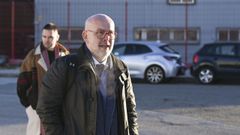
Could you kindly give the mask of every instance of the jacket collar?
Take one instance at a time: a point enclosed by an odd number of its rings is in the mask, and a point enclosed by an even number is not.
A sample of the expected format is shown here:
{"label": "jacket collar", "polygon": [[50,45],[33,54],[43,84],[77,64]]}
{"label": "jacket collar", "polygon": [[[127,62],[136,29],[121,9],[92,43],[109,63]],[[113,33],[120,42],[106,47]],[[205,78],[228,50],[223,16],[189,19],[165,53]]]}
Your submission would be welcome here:
{"label": "jacket collar", "polygon": [[47,70],[47,66],[43,58],[43,55],[41,53],[41,47],[42,43],[41,43],[39,44],[38,44],[35,50],[34,55],[38,55],[40,57],[37,62],[46,72]]}
{"label": "jacket collar", "polygon": [[[83,44],[79,49],[77,53],[78,53],[78,58],[77,58],[79,65],[88,65],[89,67],[89,62],[92,69],[95,65],[90,51],[87,47],[85,43],[83,43]],[[116,72],[116,77],[118,76],[122,76],[122,78],[126,79],[128,74],[127,72],[127,68],[125,64],[115,56],[112,53],[110,56],[112,60],[113,65],[112,65],[115,71],[116,71],[115,74]]]}
{"label": "jacket collar", "polygon": [[[43,56],[41,52],[41,47],[42,43],[43,42],[39,43],[35,49],[34,55],[38,55],[40,57],[37,62],[38,62],[38,63],[46,72],[48,70],[46,62],[44,60]],[[60,56],[64,56],[69,53],[68,52],[64,47],[62,47],[64,46],[59,43],[58,44],[57,42],[56,47],[59,47],[60,52],[59,50],[60,55],[59,53]]]}

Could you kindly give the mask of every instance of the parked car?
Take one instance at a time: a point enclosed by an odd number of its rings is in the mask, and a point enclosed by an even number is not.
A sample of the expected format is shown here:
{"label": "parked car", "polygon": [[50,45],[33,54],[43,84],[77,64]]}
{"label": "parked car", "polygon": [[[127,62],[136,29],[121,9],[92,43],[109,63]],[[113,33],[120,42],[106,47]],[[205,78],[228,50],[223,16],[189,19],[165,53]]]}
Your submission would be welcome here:
{"label": "parked car", "polygon": [[200,83],[204,84],[208,84],[212,83],[217,80],[215,79],[224,78],[240,78],[240,43],[233,43],[227,42],[229,43],[210,43],[206,44],[194,54],[193,59],[193,63],[191,69],[191,74],[196,78],[197,78]]}
{"label": "parked car", "polygon": [[0,54],[0,66],[1,66],[5,65],[8,61],[8,57],[5,55]]}
{"label": "parked car", "polygon": [[160,83],[164,81],[168,78],[175,77],[178,75],[186,73],[185,72],[185,67],[183,63],[182,62],[180,54],[176,51],[174,49],[170,48],[168,44],[160,42],[154,42],[135,41],[131,42],[126,42],[116,43],[113,50],[113,54],[120,58],[122,60],[128,65],[131,76],[133,78],[145,79],[147,82],[155,84]]}

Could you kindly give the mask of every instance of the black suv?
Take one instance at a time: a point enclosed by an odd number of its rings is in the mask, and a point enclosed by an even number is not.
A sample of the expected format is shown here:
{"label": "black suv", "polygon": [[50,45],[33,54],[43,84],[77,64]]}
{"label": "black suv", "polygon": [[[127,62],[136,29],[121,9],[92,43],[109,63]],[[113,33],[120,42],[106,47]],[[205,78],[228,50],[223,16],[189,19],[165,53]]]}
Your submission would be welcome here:
{"label": "black suv", "polygon": [[212,83],[218,78],[240,78],[240,43],[208,43],[210,44],[205,44],[202,48],[195,53],[193,57],[193,63],[191,67],[191,73],[194,77],[198,79],[200,83],[204,84],[208,84]]}

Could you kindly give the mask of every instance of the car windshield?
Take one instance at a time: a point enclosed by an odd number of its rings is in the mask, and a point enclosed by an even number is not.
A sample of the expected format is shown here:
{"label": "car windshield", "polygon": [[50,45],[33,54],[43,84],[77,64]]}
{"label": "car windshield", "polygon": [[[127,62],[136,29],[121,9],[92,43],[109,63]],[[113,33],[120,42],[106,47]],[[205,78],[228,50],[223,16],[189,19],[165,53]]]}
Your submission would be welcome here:
{"label": "car windshield", "polygon": [[161,49],[165,51],[165,52],[178,54],[179,53],[168,45],[163,45],[165,46],[160,46],[159,49]]}

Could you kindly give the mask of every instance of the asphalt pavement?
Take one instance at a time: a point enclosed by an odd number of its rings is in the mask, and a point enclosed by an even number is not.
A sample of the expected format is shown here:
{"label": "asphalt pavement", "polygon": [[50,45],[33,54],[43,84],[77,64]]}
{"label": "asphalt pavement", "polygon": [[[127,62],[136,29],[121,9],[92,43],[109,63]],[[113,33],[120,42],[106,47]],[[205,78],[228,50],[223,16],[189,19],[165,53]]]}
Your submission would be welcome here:
{"label": "asphalt pavement", "polygon": [[[221,90],[218,85],[213,85],[205,86],[207,85],[177,84],[151,85],[143,83],[134,83],[136,97],[138,105],[137,109],[139,121],[139,130],[141,135],[240,135],[239,123],[231,123],[230,119],[235,122],[239,116],[239,95],[238,86],[232,85],[221,85]],[[0,77],[0,104],[1,108],[0,115],[0,135],[21,135],[25,134],[25,131],[27,120],[24,108],[20,105],[19,100],[16,94],[16,77]]]}

